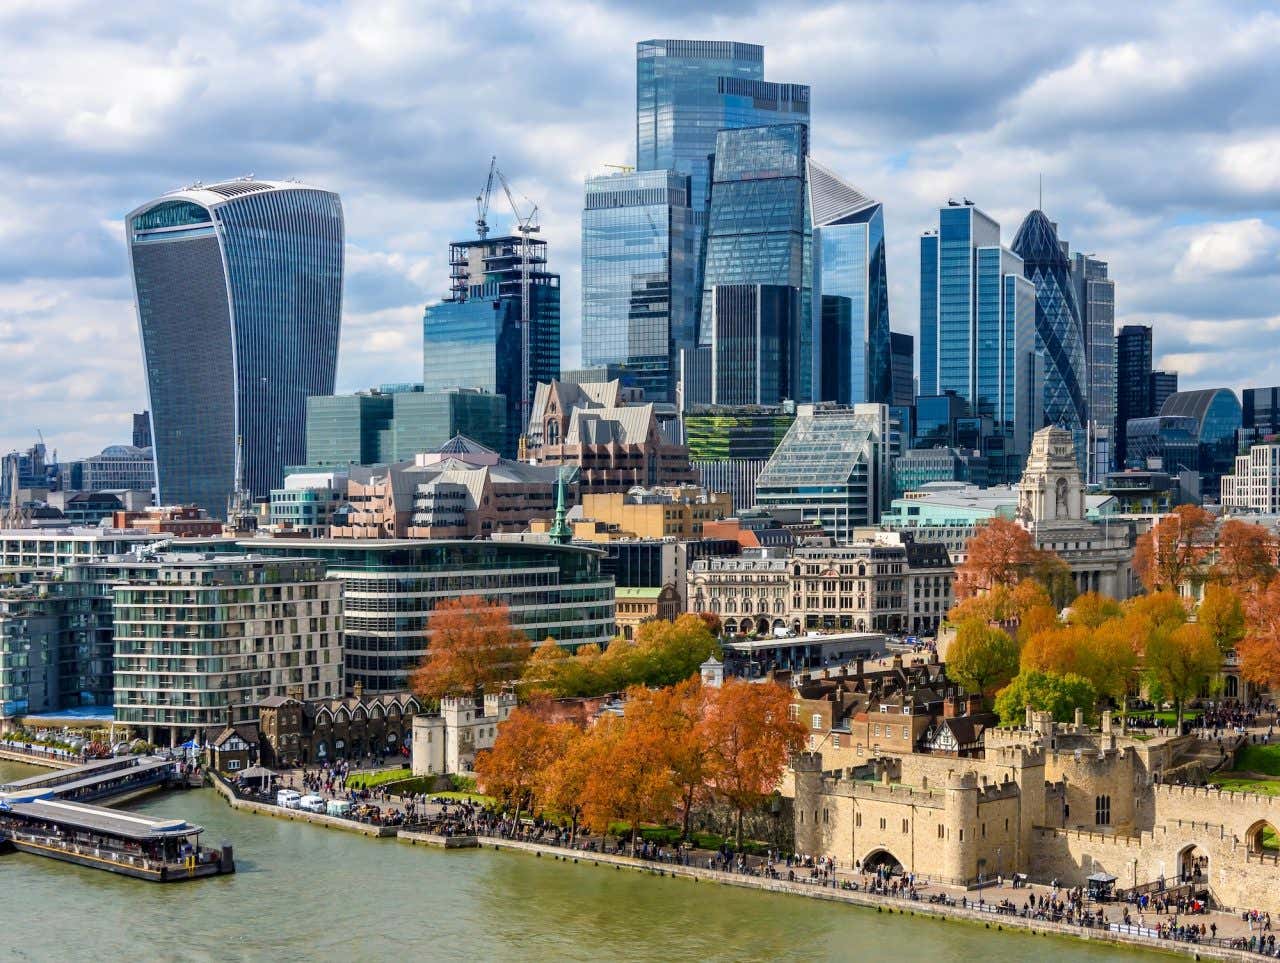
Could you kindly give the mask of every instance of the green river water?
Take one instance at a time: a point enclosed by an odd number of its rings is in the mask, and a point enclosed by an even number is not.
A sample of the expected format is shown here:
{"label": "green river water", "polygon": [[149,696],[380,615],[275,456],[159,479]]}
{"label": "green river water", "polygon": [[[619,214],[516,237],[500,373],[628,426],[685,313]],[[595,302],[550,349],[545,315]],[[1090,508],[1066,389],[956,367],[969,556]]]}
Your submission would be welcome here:
{"label": "green river water", "polygon": [[[479,961],[534,960],[798,960],[974,961],[982,959],[1054,961],[1145,960],[1155,955],[1092,947],[1071,940],[983,930],[975,925],[879,914],[862,908],[494,851],[441,851],[234,811],[210,789],[137,800],[128,809],[185,818],[206,828],[205,843],[234,842],[238,874],[172,886],[147,883],[24,854],[0,855],[0,960],[70,961],[163,960],[365,961],[473,958]],[[36,768],[0,761],[0,781],[38,772]]]}

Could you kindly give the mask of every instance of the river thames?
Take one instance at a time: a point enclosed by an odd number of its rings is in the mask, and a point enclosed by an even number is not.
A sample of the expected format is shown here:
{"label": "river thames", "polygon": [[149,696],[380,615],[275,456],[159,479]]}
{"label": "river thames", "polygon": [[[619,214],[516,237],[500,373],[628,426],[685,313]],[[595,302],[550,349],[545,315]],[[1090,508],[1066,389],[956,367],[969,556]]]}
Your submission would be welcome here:
{"label": "river thames", "polygon": [[[985,958],[1079,961],[1156,959],[1152,954],[1097,948],[1065,939],[986,931],[973,925],[880,915],[868,909],[543,859],[524,854],[474,850],[446,852],[234,811],[211,789],[138,800],[127,809],[185,818],[206,828],[205,843],[234,842],[238,873],[175,886],[147,883],[24,854],[0,855],[0,959],[41,961],[180,960],[354,961],[467,956],[492,960],[888,960],[969,961]],[[38,772],[35,768],[0,761],[0,781]]]}

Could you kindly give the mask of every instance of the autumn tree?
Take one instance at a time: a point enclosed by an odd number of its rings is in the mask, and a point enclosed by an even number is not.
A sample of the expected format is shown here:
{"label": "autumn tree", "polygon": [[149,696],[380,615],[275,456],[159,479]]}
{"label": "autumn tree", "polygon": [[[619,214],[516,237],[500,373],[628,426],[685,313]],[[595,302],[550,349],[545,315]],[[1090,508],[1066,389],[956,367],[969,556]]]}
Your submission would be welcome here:
{"label": "autumn tree", "polygon": [[1019,664],[1022,671],[1036,671],[1063,674],[1076,672],[1078,659],[1090,635],[1090,628],[1078,625],[1055,626],[1027,637],[1021,647]]}
{"label": "autumn tree", "polygon": [[991,590],[1000,585],[1011,587],[1029,575],[1040,555],[1029,532],[1013,521],[997,516],[980,525],[966,545],[967,558],[956,570],[954,588],[957,599],[962,599]]}
{"label": "autumn tree", "polygon": [[719,615],[714,612],[705,611],[697,613],[698,617],[706,623],[708,629],[714,638],[719,638],[723,631],[723,624]]}
{"label": "autumn tree", "polygon": [[696,805],[706,800],[711,774],[711,756],[704,729],[706,694],[698,677],[694,676],[676,685],[659,689],[636,688],[630,691],[626,710],[627,716],[640,726],[656,730],[662,734],[665,745],[664,760],[669,765],[682,820],[682,838],[689,838],[691,817]]}
{"label": "autumn tree", "polygon": [[1009,682],[1018,671],[1019,651],[1017,643],[1004,631],[981,622],[970,621],[964,623],[958,628],[956,637],[946,651],[946,666],[948,676],[961,684],[970,692],[987,697]]}
{"label": "autumn tree", "polygon": [[1177,590],[1183,582],[1200,578],[1206,560],[1213,550],[1215,518],[1211,513],[1196,505],[1181,505],[1164,517],[1138,539],[1135,548],[1134,569],[1149,591]]}
{"label": "autumn tree", "polygon": [[1181,732],[1186,702],[1200,694],[1209,684],[1222,666],[1222,654],[1203,626],[1197,623],[1184,623],[1169,633],[1156,635],[1148,642],[1144,652],[1144,668],[1153,686],[1174,702],[1177,714],[1178,731]]}
{"label": "autumn tree", "polygon": [[420,698],[434,700],[450,695],[472,696],[484,687],[502,684],[520,677],[525,662],[529,656],[529,641],[525,635],[512,627],[507,606],[488,602],[476,595],[442,601],[429,616],[427,652],[419,667],[410,675],[410,686]]}
{"label": "autumn tree", "polygon": [[1037,551],[1037,556],[1031,567],[1030,580],[1039,585],[1049,597],[1055,610],[1060,610],[1071,604],[1078,592],[1074,578],[1069,565],[1055,553],[1048,551]]}
{"label": "autumn tree", "polygon": [[517,820],[522,809],[533,809],[536,788],[542,784],[546,767],[563,755],[573,726],[569,724],[553,725],[531,710],[521,707],[514,710],[499,727],[493,747],[477,754],[475,765],[478,782],[487,793],[514,807]]}
{"label": "autumn tree", "polygon": [[1054,672],[1028,671],[1024,670],[999,692],[995,701],[995,708],[1004,724],[1015,723],[1024,716],[1026,707],[1030,706],[1033,710],[1049,712],[1056,722],[1072,721],[1076,708],[1092,713],[1097,702],[1097,692],[1089,680],[1073,673],[1060,674]]}
{"label": "autumn tree", "polygon": [[562,752],[542,768],[536,781],[535,792],[544,807],[554,810],[570,819],[570,846],[575,843],[582,816],[589,778],[596,767],[595,748],[588,733],[571,723],[557,724],[568,728],[562,730],[564,742]]}
{"label": "autumn tree", "polygon": [[1090,681],[1099,696],[1109,697],[1125,707],[1130,690],[1133,685],[1138,664],[1138,650],[1136,642],[1122,618],[1118,617],[1107,621],[1089,631],[1075,659],[1076,673]]}
{"label": "autumn tree", "polygon": [[1213,573],[1224,583],[1240,592],[1258,591],[1264,588],[1277,574],[1277,554],[1280,548],[1272,532],[1260,525],[1231,518],[1222,524],[1217,537],[1217,560]]}
{"label": "autumn tree", "polygon": [[1122,608],[1119,602],[1112,597],[1094,592],[1086,592],[1076,597],[1072,602],[1067,617],[1068,624],[1084,626],[1088,628],[1096,628],[1108,621],[1121,617]]}
{"label": "autumn tree", "polygon": [[772,682],[753,683],[730,678],[719,688],[709,690],[703,730],[709,755],[711,785],[714,795],[735,811],[735,839],[738,849],[742,846],[744,813],[760,805],[776,787],[788,763],[791,754],[802,745],[803,727],[790,716],[791,692],[786,688]]}
{"label": "autumn tree", "polygon": [[597,832],[606,833],[613,821],[620,820],[629,825],[632,855],[636,853],[640,827],[643,822],[662,822],[672,813],[677,797],[665,740],[661,732],[636,724],[632,718],[605,715],[589,731],[587,749],[592,765],[583,785],[582,806],[583,819]]}
{"label": "autumn tree", "polygon": [[1244,608],[1239,596],[1233,589],[1225,585],[1213,583],[1206,586],[1203,597],[1198,607],[1196,621],[1203,627],[1224,655],[1234,649],[1244,636],[1245,628],[1245,617]]}
{"label": "autumn tree", "polygon": [[1245,680],[1265,689],[1280,685],[1280,577],[1272,579],[1266,588],[1249,596],[1246,605],[1246,632],[1236,648],[1241,674]]}

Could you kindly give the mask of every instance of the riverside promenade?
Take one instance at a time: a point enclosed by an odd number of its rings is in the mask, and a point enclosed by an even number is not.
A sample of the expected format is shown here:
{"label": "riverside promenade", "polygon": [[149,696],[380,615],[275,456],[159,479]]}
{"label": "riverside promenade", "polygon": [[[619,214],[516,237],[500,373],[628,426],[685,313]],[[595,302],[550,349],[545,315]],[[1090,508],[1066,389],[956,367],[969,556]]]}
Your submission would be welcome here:
{"label": "riverside promenade", "polygon": [[1187,943],[1129,932],[1138,927],[1108,926],[1086,926],[1027,918],[1003,912],[994,904],[977,905],[971,900],[967,906],[935,903],[860,890],[844,889],[830,882],[789,880],[722,871],[674,863],[663,863],[622,855],[567,849],[546,844],[498,837],[472,836],[481,847],[552,857],[560,861],[639,872],[674,881],[707,882],[861,906],[882,913],[925,917],[970,923],[998,931],[1019,931],[1034,935],[1054,935],[1140,950],[1175,953],[1195,959],[1209,959],[1257,963],[1264,955],[1251,951],[1201,943]]}

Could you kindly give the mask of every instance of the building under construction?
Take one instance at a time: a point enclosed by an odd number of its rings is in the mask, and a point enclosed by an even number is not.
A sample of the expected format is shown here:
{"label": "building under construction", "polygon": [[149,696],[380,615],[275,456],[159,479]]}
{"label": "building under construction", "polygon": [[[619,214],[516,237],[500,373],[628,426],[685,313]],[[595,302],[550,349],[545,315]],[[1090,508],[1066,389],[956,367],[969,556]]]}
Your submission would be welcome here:
{"label": "building under construction", "polygon": [[424,315],[424,385],[427,392],[452,388],[476,388],[505,396],[507,406],[507,440],[501,454],[515,459],[537,384],[558,379],[560,372],[560,275],[547,271],[547,243],[524,235],[479,238],[450,244],[450,294],[447,299],[427,307]]}

